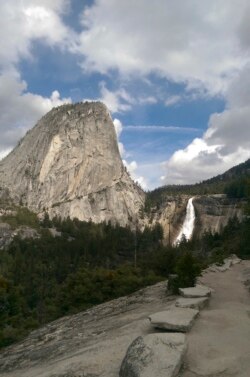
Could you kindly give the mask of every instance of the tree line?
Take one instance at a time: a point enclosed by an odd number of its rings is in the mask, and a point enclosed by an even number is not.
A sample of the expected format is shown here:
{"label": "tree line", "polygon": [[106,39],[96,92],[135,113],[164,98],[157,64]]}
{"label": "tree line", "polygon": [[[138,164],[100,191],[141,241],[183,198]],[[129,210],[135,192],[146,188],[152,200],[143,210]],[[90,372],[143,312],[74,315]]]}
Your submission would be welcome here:
{"label": "tree line", "polygon": [[[35,227],[40,235],[40,238],[26,239],[16,237],[8,247],[0,252],[0,347],[4,347],[22,338],[35,328],[62,316],[75,313],[114,298],[129,294],[138,289],[168,278],[173,274],[178,274],[174,287],[193,285],[202,268],[213,262],[221,263],[225,257],[233,253],[243,258],[250,258],[250,204],[249,179],[243,184],[240,180],[228,189],[228,195],[244,195],[246,206],[245,216],[242,222],[235,218],[231,219],[226,227],[218,233],[205,232],[202,237],[194,237],[190,242],[185,240],[177,247],[163,245],[163,228],[158,224],[151,228],[132,230],[128,227],[114,226],[105,223],[97,224],[76,220],[55,218],[51,221],[47,215],[41,224],[33,213],[24,208],[16,209],[16,216],[9,215],[2,219],[9,222],[14,227],[18,224],[28,224]],[[57,230],[52,235],[50,229]]]}

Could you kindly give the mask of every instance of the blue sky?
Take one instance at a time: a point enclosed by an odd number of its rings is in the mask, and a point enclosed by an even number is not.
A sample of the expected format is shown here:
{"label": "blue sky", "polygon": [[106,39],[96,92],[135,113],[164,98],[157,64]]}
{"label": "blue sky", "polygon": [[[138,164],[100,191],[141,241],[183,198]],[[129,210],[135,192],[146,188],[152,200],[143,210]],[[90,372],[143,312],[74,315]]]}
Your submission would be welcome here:
{"label": "blue sky", "polygon": [[0,6],[3,21],[0,26],[1,39],[0,52],[0,157],[9,152],[24,133],[35,124],[39,118],[53,107],[68,102],[77,102],[87,100],[102,100],[110,110],[116,126],[122,158],[134,178],[147,190],[168,183],[192,183],[211,177],[250,157],[250,77],[249,73],[250,53],[250,9],[247,0],[240,0],[236,3],[223,0],[212,0],[208,3],[192,0],[186,1],[160,0],[155,4],[142,0],[135,3],[130,0],[98,0],[94,1],[66,0],[34,0],[11,0]]}

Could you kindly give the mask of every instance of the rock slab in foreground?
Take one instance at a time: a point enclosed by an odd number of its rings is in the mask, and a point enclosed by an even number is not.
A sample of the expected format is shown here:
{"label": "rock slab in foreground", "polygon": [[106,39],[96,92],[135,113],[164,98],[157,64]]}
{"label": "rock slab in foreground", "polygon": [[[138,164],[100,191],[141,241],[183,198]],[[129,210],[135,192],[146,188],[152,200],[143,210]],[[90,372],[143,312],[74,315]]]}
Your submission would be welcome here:
{"label": "rock slab in foreground", "polygon": [[209,299],[209,297],[202,297],[200,298],[180,298],[176,300],[175,306],[181,308],[189,308],[198,310],[202,310],[208,303]]}
{"label": "rock slab in foreground", "polygon": [[208,297],[211,295],[212,291],[212,289],[208,287],[201,285],[197,285],[194,287],[184,288],[180,288],[179,291],[182,296],[186,298],[195,298],[204,297]]}
{"label": "rock slab in foreground", "polygon": [[149,316],[149,319],[153,327],[162,329],[170,331],[184,332],[188,332],[191,328],[195,319],[199,312],[198,310],[190,309],[174,308],[169,310],[156,313]]}
{"label": "rock slab in foreground", "polygon": [[122,363],[119,375],[121,377],[173,377],[177,375],[181,367],[185,353],[187,349],[187,346],[184,334],[150,334],[143,337],[139,337],[135,339],[129,347]]}

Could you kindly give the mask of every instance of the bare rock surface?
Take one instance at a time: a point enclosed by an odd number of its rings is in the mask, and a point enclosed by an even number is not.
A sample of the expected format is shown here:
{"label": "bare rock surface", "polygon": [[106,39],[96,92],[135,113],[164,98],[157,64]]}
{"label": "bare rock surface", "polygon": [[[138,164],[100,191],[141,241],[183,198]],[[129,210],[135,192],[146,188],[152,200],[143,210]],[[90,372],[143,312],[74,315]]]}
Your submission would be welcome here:
{"label": "bare rock surface", "polygon": [[199,310],[203,309],[208,303],[209,301],[209,297],[205,297],[203,298],[180,298],[176,300],[175,306],[181,308],[189,308]]}
{"label": "bare rock surface", "polygon": [[169,310],[164,311],[153,314],[148,317],[153,327],[170,331],[185,332],[189,331],[191,328],[195,319],[199,312],[200,311],[192,309],[186,308],[188,309],[176,308],[174,307]]}
{"label": "bare rock surface", "polygon": [[201,311],[191,331],[187,334],[188,346],[188,350],[185,359],[185,367],[180,377],[250,377],[250,360],[249,356],[250,344],[250,295],[244,284],[250,276],[250,261],[243,261],[239,264],[236,264],[223,273],[208,273],[202,277],[202,282],[214,289],[208,308]]}
{"label": "bare rock surface", "polygon": [[196,197],[193,202],[195,210],[199,223],[197,224],[195,232],[201,236],[205,231],[219,232],[221,228],[228,224],[229,219],[235,216],[240,220],[243,218],[243,213],[242,209],[237,200],[233,200],[226,197],[226,195],[220,194],[213,195],[205,195]]}
{"label": "bare rock surface", "polygon": [[224,260],[224,261],[221,265],[215,264],[213,264],[207,268],[204,272],[224,272],[230,269],[230,267],[241,262],[241,259],[237,257],[237,256],[233,254],[234,255],[232,255]]}
{"label": "bare rock surface", "polygon": [[151,313],[153,308],[159,311],[167,308],[174,304],[175,296],[166,296],[166,282],[163,282],[139,291],[129,296],[117,299],[92,308],[79,314],[62,318],[47,325],[40,329],[33,332],[23,341],[4,350],[0,354],[0,377],[114,377],[118,377],[121,364],[129,346],[136,337],[143,336],[155,332],[150,326],[147,318]]}
{"label": "bare rock surface", "polygon": [[0,222],[0,248],[4,246],[4,245],[9,243],[11,239],[12,232],[11,227],[10,225],[6,223]]}
{"label": "bare rock surface", "polygon": [[7,223],[1,222],[0,223],[0,250],[10,245],[16,235],[20,236],[22,239],[31,238],[39,238],[40,236],[38,232],[34,229],[27,226],[20,226],[14,229]]}
{"label": "bare rock surface", "polygon": [[107,221],[116,222],[125,225],[134,220],[144,202],[144,193],[132,180],[125,169],[120,156],[114,125],[108,110],[105,105],[99,102],[68,104],[53,109],[41,119],[33,129],[29,131],[12,152],[0,162],[0,179],[2,191],[9,189],[9,196],[17,202],[21,202],[26,206],[37,213],[48,212],[51,217],[58,215],[64,218],[69,217],[87,221],[91,220],[95,222]]}
{"label": "bare rock surface", "polygon": [[125,357],[122,363],[119,376],[122,377],[173,377],[177,375],[183,362],[183,358],[187,348],[184,334],[165,334],[159,333],[157,334],[150,334],[143,337],[139,337],[134,340],[128,349]]}
{"label": "bare rock surface", "polygon": [[[0,377],[118,377],[122,361],[130,344],[139,336],[143,337],[156,331],[149,325],[147,317],[152,313],[152,309],[156,311],[162,311],[172,307],[176,298],[172,296],[166,297],[166,281],[130,295],[98,306],[76,315],[63,318],[51,323],[32,333],[23,341],[4,350],[0,354]],[[250,284],[250,261],[242,261],[223,273],[217,273],[207,272],[201,279],[201,283],[214,289],[208,308],[201,311],[190,332],[186,334],[188,345],[188,350],[184,360],[184,368],[179,377],[250,377],[250,360],[249,356],[250,342],[250,296],[247,288]]]}
{"label": "bare rock surface", "polygon": [[210,288],[203,285],[201,285],[197,284],[195,287],[185,288],[180,288],[179,291],[182,296],[186,298],[194,298],[207,297],[211,295],[212,291]]}

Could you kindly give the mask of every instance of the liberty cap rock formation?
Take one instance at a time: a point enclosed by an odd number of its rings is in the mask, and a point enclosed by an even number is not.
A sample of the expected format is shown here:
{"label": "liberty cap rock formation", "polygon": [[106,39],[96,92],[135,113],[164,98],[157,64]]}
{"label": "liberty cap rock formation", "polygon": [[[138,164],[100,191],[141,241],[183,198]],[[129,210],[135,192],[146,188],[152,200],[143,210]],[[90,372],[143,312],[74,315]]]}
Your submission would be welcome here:
{"label": "liberty cap rock formation", "polygon": [[113,123],[108,110],[105,105],[99,102],[70,104],[55,108],[45,115],[25,136],[11,153],[0,162],[0,186],[9,189],[10,195],[16,202],[21,202],[33,211],[40,213],[47,211],[50,217],[58,215],[63,218],[67,217],[96,222],[106,221],[117,222],[122,225],[126,225],[135,220],[138,212],[144,201],[145,194],[132,180],[124,167],[119,153],[117,139]]}

